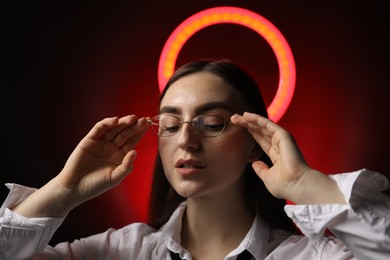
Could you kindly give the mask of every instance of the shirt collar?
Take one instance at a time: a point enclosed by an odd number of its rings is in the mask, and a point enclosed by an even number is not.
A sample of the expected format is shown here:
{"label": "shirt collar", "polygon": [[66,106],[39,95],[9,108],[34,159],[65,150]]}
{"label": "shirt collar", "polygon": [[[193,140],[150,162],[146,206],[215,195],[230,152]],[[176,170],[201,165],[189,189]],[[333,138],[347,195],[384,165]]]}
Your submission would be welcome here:
{"label": "shirt collar", "polygon": [[187,204],[185,200],[178,206],[169,219],[161,228],[161,235],[159,238],[157,246],[157,250],[166,250],[165,247],[161,247],[164,245],[173,252],[177,253],[182,250],[182,246],[180,245],[181,239],[181,235],[182,223],[183,215],[186,209]]}
{"label": "shirt collar", "polygon": [[239,255],[241,253],[245,250],[249,251],[255,259],[263,259],[267,256],[267,251],[268,243],[270,235],[270,228],[268,224],[257,214],[254,220],[250,229],[238,247],[232,251],[228,254],[227,258]]}
{"label": "shirt collar", "polygon": [[[255,259],[264,259],[273,249],[275,244],[276,246],[288,236],[288,232],[276,232],[270,228],[269,224],[258,215],[256,215],[251,227],[239,246],[228,254],[227,258],[237,256],[245,250],[249,251]],[[182,224],[182,219],[187,205],[186,200],[179,205],[170,218],[161,228],[161,235],[158,242],[157,250],[166,250],[166,248],[182,256],[185,250],[181,245],[181,237],[180,239]]]}

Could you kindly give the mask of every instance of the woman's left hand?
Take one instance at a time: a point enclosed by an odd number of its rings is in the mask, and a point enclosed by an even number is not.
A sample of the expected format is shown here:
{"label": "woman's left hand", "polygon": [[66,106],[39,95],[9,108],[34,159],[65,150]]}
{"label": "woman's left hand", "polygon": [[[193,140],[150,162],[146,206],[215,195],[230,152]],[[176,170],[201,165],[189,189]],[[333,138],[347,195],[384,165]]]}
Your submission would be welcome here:
{"label": "woman's left hand", "polygon": [[[277,124],[266,118],[256,114],[245,112],[243,116],[237,115],[233,115],[231,119],[233,124],[247,128],[256,141],[270,158],[273,164],[271,167],[261,161],[254,161],[253,167],[257,174],[263,181],[268,190],[276,197],[290,200],[296,203],[316,203],[344,202],[343,197],[339,198],[340,193],[336,184],[327,176],[309,167],[304,158],[291,133],[290,133]],[[329,187],[337,191],[335,197],[328,195]]]}

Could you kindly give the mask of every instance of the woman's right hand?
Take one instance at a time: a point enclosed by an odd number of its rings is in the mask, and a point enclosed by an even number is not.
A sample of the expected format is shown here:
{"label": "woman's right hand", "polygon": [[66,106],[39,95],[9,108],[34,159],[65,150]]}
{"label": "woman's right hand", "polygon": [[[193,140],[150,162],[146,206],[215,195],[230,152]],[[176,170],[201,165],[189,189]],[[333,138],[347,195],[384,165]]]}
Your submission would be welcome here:
{"label": "woman's right hand", "polygon": [[95,197],[112,188],[121,182],[132,170],[134,161],[136,154],[135,147],[146,132],[149,126],[146,118],[137,119],[135,115],[120,118],[116,117],[110,118],[106,118],[97,123],[80,142],[70,156],[61,172],[53,179],[39,190],[35,192],[13,209],[16,212],[27,217],[57,217],[66,215],[72,209],[83,202]]}

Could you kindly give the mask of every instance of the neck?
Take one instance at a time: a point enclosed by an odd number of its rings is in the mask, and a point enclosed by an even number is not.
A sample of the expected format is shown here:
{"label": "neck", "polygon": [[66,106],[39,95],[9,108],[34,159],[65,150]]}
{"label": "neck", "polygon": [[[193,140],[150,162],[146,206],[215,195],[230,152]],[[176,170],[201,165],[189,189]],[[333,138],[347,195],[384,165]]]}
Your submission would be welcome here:
{"label": "neck", "polygon": [[210,256],[210,252],[216,252],[218,256],[223,257],[238,246],[249,230],[253,222],[255,215],[254,211],[245,201],[243,196],[232,196],[228,197],[224,196],[209,196],[195,199],[187,199],[187,208],[186,213],[183,219],[182,234],[182,244],[192,255],[195,259],[199,258],[204,259],[203,253],[207,253],[206,255]]}

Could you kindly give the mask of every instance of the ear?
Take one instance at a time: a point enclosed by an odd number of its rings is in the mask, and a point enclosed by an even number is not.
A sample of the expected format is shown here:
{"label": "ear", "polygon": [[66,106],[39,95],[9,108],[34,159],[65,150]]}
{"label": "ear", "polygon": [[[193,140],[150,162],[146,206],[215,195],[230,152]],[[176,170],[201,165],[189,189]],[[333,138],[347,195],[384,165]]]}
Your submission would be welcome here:
{"label": "ear", "polygon": [[255,143],[255,144],[250,153],[248,157],[248,161],[246,162],[253,162],[259,159],[264,152],[261,148],[259,144]]}

